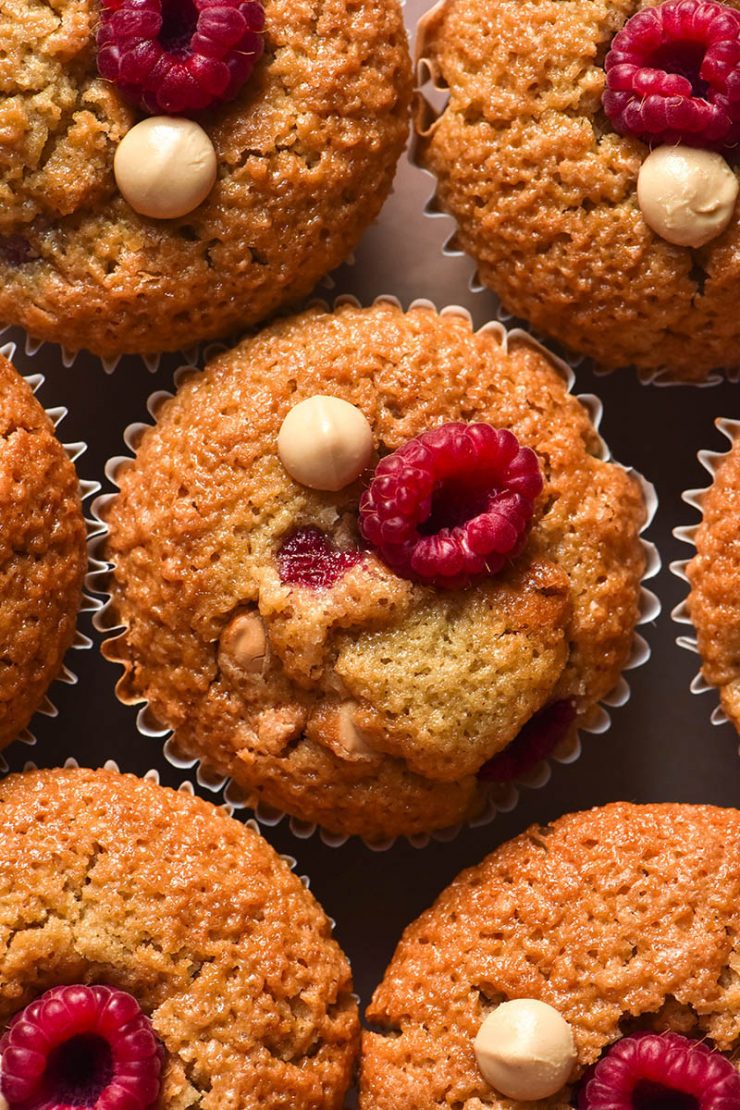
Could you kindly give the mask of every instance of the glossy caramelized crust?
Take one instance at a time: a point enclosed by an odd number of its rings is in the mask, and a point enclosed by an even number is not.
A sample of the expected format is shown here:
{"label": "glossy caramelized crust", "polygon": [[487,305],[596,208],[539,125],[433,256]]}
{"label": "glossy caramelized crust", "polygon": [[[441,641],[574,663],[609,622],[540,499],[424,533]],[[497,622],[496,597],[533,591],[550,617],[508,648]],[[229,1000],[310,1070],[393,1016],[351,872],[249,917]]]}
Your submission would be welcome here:
{"label": "glossy caramelized crust", "polygon": [[73,638],[86,564],[86,534],[75,468],[54,433],[53,425],[26,383],[0,355],[0,661],[0,749],[22,732],[62,666],[63,657]]}
{"label": "glossy caramelized crust", "polygon": [[740,732],[740,445],[737,441],[717,469],[714,481],[702,504],[703,520],[695,536],[696,555],[688,565],[687,572],[691,587],[687,605],[690,617],[696,629],[703,673],[707,681],[718,687],[723,708]]}
{"label": "glossy caramelized crust", "polygon": [[255,323],[285,303],[305,295],[321,276],[343,261],[385,200],[407,134],[411,76],[406,36],[398,0],[266,0],[266,52],[253,77],[233,104],[197,116],[217,148],[218,183],[204,205],[182,219],[159,221],[138,216],[116,191],[112,164],[117,145],[137,119],[113,86],[98,77],[94,39],[100,0],[7,0],[0,13],[0,153],[0,320],[24,326],[33,335],[104,356],[175,349]]}
{"label": "glossy caramelized crust", "polygon": [[23,773],[0,782],[0,1025],[49,987],[65,983],[105,983],[132,993],[149,1016],[165,1048],[164,1084],[157,1106],[167,1110],[258,1110],[289,1106],[302,1110],[340,1110],[351,1078],[359,1028],[348,963],[331,935],[331,924],[311,894],[261,836],[208,803],[131,776],[75,769]]}
{"label": "glossy caramelized crust", "polygon": [[[581,722],[616,681],[630,653],[645,559],[638,535],[646,514],[639,485],[623,469],[600,458],[601,444],[587,414],[548,359],[528,344],[506,352],[495,334],[472,334],[469,321],[417,307],[406,314],[387,302],[366,310],[344,305],[334,315],[317,310],[278,323],[224,355],[184,384],[140,443],[136,461],[119,469],[120,493],[108,509],[108,556],[113,562],[111,622],[126,628],[105,650],[126,668],[118,690],[124,701],[149,700],[155,718],[176,730],[176,745],[236,782],[250,795],[337,833],[356,833],[372,840],[449,826],[482,808],[483,794],[474,773],[514,738],[527,720],[550,699],[575,698]],[[314,394],[333,394],[358,406],[371,423],[376,451],[389,452],[425,430],[450,420],[483,421],[513,430],[523,444],[536,448],[545,472],[545,487],[526,549],[507,571],[462,591],[442,591],[401,580],[371,553],[329,589],[290,588],[281,582],[275,558],[282,539],[298,526],[320,527],[340,548],[358,544],[357,509],[362,480],[337,494],[321,494],[293,483],[279,461],[276,436],[290,407]],[[241,667],[230,649],[232,618],[245,612],[261,616],[269,641],[265,665],[256,672]],[[342,712],[350,704],[370,749],[350,752],[342,741]]]}
{"label": "glossy caramelized crust", "polygon": [[364,1035],[360,1110],[436,1110],[453,1106],[473,1110],[535,1106],[504,1099],[485,1083],[476,1066],[472,1042],[482,1021],[500,1002],[519,997],[539,998],[556,1008],[572,1026],[579,1058],[567,1088],[535,1105],[563,1110],[571,1106],[572,1085],[608,1045],[636,1029],[671,1030],[710,1038],[720,1050],[735,1053],[740,1035],[740,815],[734,810],[678,805],[635,806],[621,803],[561,818],[548,826],[534,826],[487,857],[481,865],[463,872],[405,933],[366,1014],[372,1030]]}
{"label": "glossy caramelized crust", "polygon": [[633,0],[446,0],[422,24],[418,46],[440,86],[449,87],[449,102],[435,123],[426,111],[419,110],[419,160],[438,177],[437,200],[458,222],[457,242],[477,261],[481,280],[498,293],[507,309],[574,350],[590,356],[607,369],[633,364],[643,372],[664,371],[672,378],[702,381],[712,369],[740,367],[740,326],[735,308],[740,291],[740,220],[737,212],[725,233],[697,251],[667,243],[647,227],[637,202],[637,175],[649,149],[640,141],[614,133],[600,106],[605,79],[603,62],[614,35],[641,5]]}

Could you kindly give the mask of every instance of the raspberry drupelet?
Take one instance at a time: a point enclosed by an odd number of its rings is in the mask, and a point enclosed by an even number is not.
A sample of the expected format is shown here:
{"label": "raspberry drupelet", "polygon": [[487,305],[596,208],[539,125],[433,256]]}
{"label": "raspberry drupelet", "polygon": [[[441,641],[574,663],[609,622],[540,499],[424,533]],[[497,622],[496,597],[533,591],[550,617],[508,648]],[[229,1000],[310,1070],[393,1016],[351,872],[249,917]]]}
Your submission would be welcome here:
{"label": "raspberry drupelet", "polygon": [[521,446],[509,430],[497,430],[487,424],[452,422],[420,435],[382,460],[360,502],[360,530],[365,539],[372,544],[386,563],[400,576],[439,588],[462,588],[487,575],[497,574],[522,548],[533,513],[534,503],[543,485],[537,457],[531,449]]}
{"label": "raspberry drupelet", "polygon": [[234,99],[251,74],[263,51],[264,10],[258,0],[103,0],[102,17],[97,39],[99,73],[116,84],[125,97],[151,113],[178,114],[196,112]]}
{"label": "raspberry drupelet", "polygon": [[611,1047],[582,1083],[578,1098],[578,1110],[703,1110],[737,1110],[740,1105],[740,1075],[729,1060],[703,1043],[673,1032],[655,1033],[645,1032],[625,1037]]}
{"label": "raspberry drupelet", "polygon": [[13,1017],[0,1041],[1,1068],[0,1092],[12,1110],[67,1110],[72,1107],[94,1110],[146,1110],[154,1105],[159,1095],[163,1051],[149,1020],[131,995],[106,986],[75,985],[52,988]]}
{"label": "raspberry drupelet", "polygon": [[603,98],[604,109],[618,133],[632,135],[652,145],[682,143],[726,152],[740,142],[740,12],[715,0],[671,0],[664,4],[639,10],[615,37],[605,61],[607,85]]}

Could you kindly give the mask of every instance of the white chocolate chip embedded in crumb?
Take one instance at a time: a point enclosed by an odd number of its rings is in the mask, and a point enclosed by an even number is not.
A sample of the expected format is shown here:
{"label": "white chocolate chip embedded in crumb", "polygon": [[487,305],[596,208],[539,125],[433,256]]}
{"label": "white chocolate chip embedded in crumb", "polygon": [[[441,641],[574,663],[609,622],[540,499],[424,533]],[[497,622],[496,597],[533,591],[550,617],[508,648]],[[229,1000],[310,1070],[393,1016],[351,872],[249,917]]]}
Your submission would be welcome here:
{"label": "white chocolate chip embedded in crumb", "polygon": [[649,154],[640,168],[637,186],[638,202],[647,225],[665,240],[677,245],[700,247],[718,236],[727,228],[733,215],[739,188],[737,177],[723,157],[716,152],[679,145],[658,147]]}
{"label": "white chocolate chip embedded in crumb", "polygon": [[364,414],[355,406],[337,397],[317,395],[300,402],[285,416],[278,437],[278,454],[286,470],[295,481],[310,488],[328,491],[338,491],[355,481],[369,465],[373,450],[372,430]]}
{"label": "white chocolate chip embedded in crumb", "polygon": [[366,735],[356,724],[354,720],[354,715],[358,705],[353,701],[348,701],[341,706],[338,713],[338,736],[340,745],[348,754],[356,756],[371,756],[375,754],[372,748],[367,742]]}
{"label": "white chocolate chip embedded in crumb", "polygon": [[213,144],[205,131],[194,121],[177,117],[155,116],[138,123],[125,135],[116,152],[113,166],[116,182],[123,197],[136,212],[152,218],[168,219],[186,216],[205,200],[215,184],[217,173],[217,157]]}
{"label": "white chocolate chip embedded in crumb", "polygon": [[479,1070],[488,1084],[507,1098],[522,1101],[535,1101],[553,1096],[566,1084],[576,1060],[576,1051],[571,1028],[559,1012],[547,1004],[535,999],[518,999],[502,1003],[483,1022],[474,1041],[474,1049]]}
{"label": "white chocolate chip embedded in crumb", "polygon": [[255,612],[241,612],[234,617],[223,632],[220,641],[220,652],[225,653],[235,665],[250,674],[263,674],[268,663],[269,647],[264,625],[260,617]]}

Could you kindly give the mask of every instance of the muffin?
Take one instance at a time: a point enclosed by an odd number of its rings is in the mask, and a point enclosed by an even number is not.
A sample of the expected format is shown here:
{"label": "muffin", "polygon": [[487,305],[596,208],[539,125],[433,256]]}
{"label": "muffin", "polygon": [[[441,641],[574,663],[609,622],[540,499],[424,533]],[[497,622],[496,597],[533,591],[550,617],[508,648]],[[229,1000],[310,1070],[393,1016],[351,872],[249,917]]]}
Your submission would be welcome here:
{"label": "muffin", "polygon": [[[208,803],[137,778],[106,771],[56,770],[11,775],[0,784],[0,870],[2,941],[0,960],[0,1015],[3,1093],[15,1110],[15,1091],[29,1069],[12,1049],[25,1022],[26,1043],[42,1053],[46,1081],[56,1086],[54,1105],[67,1103],[70,1087],[86,1092],[68,1104],[93,1106],[104,1088],[120,1082],[137,1101],[105,1101],[110,1106],[246,1110],[283,1107],[339,1110],[350,1082],[359,1028],[348,963],[331,936],[331,924],[309,891],[258,834]],[[130,1056],[115,1050],[122,1031],[117,1016],[139,1025]],[[88,1055],[76,1053],[72,1038],[77,1020],[88,1040]],[[51,1021],[49,1001],[67,1006],[60,1028]],[[97,1068],[107,1044],[114,1050],[115,1068]],[[119,1074],[131,1056],[140,1069],[127,1079]],[[149,1089],[136,1089],[152,1071]],[[31,1044],[41,1030],[48,1043]]]}
{"label": "muffin", "polygon": [[[113,564],[105,626],[124,629],[104,650],[126,670],[117,690],[123,702],[147,701],[154,720],[174,730],[175,751],[234,781],[247,797],[339,835],[357,834],[370,841],[446,828],[481,812],[493,784],[521,776],[594,715],[597,701],[613,688],[630,655],[645,559],[639,533],[646,516],[638,480],[603,457],[604,447],[585,410],[543,352],[526,341],[506,347],[500,331],[473,333],[468,318],[380,301],[366,310],[346,303],[332,313],[318,308],[274,324],[187,378],[138,444],[137,457],[115,474],[121,492],[102,510],[109,532],[104,555]],[[391,543],[405,529],[414,542]]]}
{"label": "muffin", "polygon": [[740,899],[740,817],[735,810],[683,805],[634,805],[618,803],[531,828],[458,877],[404,935],[366,1014],[371,1027],[364,1037],[360,1103],[362,1110],[432,1109],[442,1105],[509,1108],[531,1105],[594,1110],[598,1107],[736,1107],[740,1099],[740,1076],[735,1069],[738,1037],[738,906]]}
{"label": "muffin", "polygon": [[6,746],[24,730],[34,712],[43,702],[48,687],[61,670],[65,653],[73,641],[86,564],[86,534],[76,470],[54,432],[53,425],[27,384],[4,357],[0,356],[0,600],[0,734],[0,749]]}
{"label": "muffin", "polygon": [[685,569],[691,588],[686,605],[687,614],[696,629],[698,647],[702,661],[702,673],[707,682],[718,688],[722,707],[740,733],[740,443],[734,440],[731,450],[720,460],[712,485],[702,500],[703,519],[695,534],[696,553]]}
{"label": "muffin", "polygon": [[[266,0],[264,14],[257,0],[222,0],[202,7],[151,0],[80,0],[56,10],[17,0],[0,15],[0,35],[5,45],[5,68],[0,79],[0,320],[22,326],[33,336],[106,357],[173,350],[241,329],[308,293],[321,277],[347,257],[387,196],[408,129],[410,62],[400,7],[395,0],[324,0],[304,6],[280,0]],[[239,87],[219,92],[205,108],[198,86],[189,101],[162,84],[179,73],[180,58],[195,71],[216,65],[215,78],[246,61],[251,72]],[[160,52],[169,45],[153,94],[129,77],[115,69],[127,47]],[[225,51],[232,22],[253,28],[222,62],[204,56]],[[205,180],[205,200],[180,216],[182,192],[197,191]],[[224,38],[194,52],[204,37],[204,19]],[[152,132],[143,123],[153,114],[158,124]],[[160,33],[143,34],[153,19]],[[141,42],[130,39],[141,27]]]}
{"label": "muffin", "polygon": [[[719,107],[740,58],[739,4],[685,0],[649,7],[631,0],[599,0],[586,4],[533,0],[444,0],[421,21],[417,52],[447,103],[438,113],[420,100],[417,113],[418,161],[437,177],[436,201],[458,222],[454,242],[475,259],[481,281],[497,293],[505,309],[606,369],[633,364],[644,375],[699,382],[715,369],[740,369],[740,329],[734,309],[740,290],[740,232],[737,149],[740,132],[740,105]],[[710,56],[711,20],[719,20],[726,66]],[[666,112],[678,114],[674,130],[666,126]],[[704,80],[711,62],[716,88]]]}

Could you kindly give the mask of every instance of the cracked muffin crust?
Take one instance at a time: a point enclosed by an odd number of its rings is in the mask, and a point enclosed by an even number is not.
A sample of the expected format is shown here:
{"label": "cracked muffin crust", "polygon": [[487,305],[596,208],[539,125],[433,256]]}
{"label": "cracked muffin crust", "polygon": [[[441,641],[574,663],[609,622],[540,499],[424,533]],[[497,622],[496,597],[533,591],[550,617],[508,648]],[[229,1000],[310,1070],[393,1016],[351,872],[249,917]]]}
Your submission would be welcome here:
{"label": "cracked muffin crust", "polygon": [[685,568],[691,587],[686,609],[696,630],[703,675],[707,681],[718,688],[722,707],[740,733],[740,444],[736,439],[731,450],[719,464],[713,483],[702,502],[703,519],[695,536],[696,555]]}
{"label": "cracked muffin crust", "polygon": [[176,220],[150,220],[136,214],[117,191],[112,168],[117,145],[139,118],[113,86],[97,75],[95,41],[99,0],[9,0],[0,14],[0,36],[5,45],[0,70],[0,319],[74,350],[84,347],[103,357],[177,349],[251,324],[310,291],[319,278],[342,262],[382,207],[406,138],[411,79],[406,34],[397,0],[304,0],[267,0],[265,54],[254,75],[233,103],[197,116],[217,148],[218,182],[207,201],[192,214]]}
{"label": "cracked muffin crust", "polygon": [[26,726],[61,668],[64,654],[72,643],[81,596],[82,583],[87,564],[86,535],[76,470],[54,433],[52,423],[26,383],[6,359],[0,356],[0,656],[0,748],[7,746]]}
{"label": "cracked muffin crust", "polygon": [[[108,626],[124,630],[104,646],[108,657],[125,664],[118,691],[124,702],[148,701],[154,718],[175,730],[175,747],[222,775],[230,775],[247,795],[337,833],[377,840],[449,826],[482,810],[487,790],[475,777],[479,767],[508,744],[539,709],[557,699],[573,699],[579,724],[587,721],[597,701],[613,687],[630,653],[645,557],[638,537],[646,512],[638,482],[618,465],[600,459],[601,443],[583,406],[568,394],[562,375],[529,343],[506,353],[496,334],[472,334],[469,321],[418,307],[406,312],[380,301],[367,310],[344,304],[333,313],[315,309],[267,328],[189,378],[157,414],[157,425],[142,436],[135,461],[122,465],[116,478],[121,490],[103,512],[109,531],[105,553],[115,567],[106,585],[112,596]],[[545,483],[527,545],[506,571],[463,590],[439,590],[400,578],[360,542],[357,513],[365,477],[337,493],[322,493],[293,482],[278,458],[277,435],[287,412],[308,396],[333,395],[357,406],[371,424],[376,460],[429,428],[454,420],[483,421],[509,429],[538,455]],[[292,586],[281,577],[278,555],[284,539],[303,527],[320,529],[336,548],[362,554],[329,588]],[[263,642],[247,664],[237,642],[256,629]]]}
{"label": "cracked muffin crust", "polygon": [[420,101],[417,118],[419,162],[437,176],[437,200],[457,220],[456,243],[476,260],[481,280],[498,294],[507,310],[608,369],[632,364],[647,375],[660,370],[674,379],[703,381],[712,370],[740,368],[740,330],[734,309],[740,289],[740,221],[737,208],[727,231],[700,249],[671,245],[646,225],[637,200],[637,177],[650,148],[636,139],[615,133],[603,111],[604,59],[612,38],[643,4],[628,0],[500,0],[446,0],[421,21],[417,54],[427,60],[435,85],[446,90],[450,99],[437,118]]}
{"label": "cracked muffin crust", "polygon": [[[617,805],[566,816],[544,827],[536,826],[496,850],[478,866],[462,873],[405,933],[366,1014],[372,1029],[364,1034],[360,1105],[363,1110],[461,1108],[547,1106],[564,1110],[572,1104],[573,1085],[610,1044],[636,1029],[668,1030],[709,1039],[721,1051],[734,1055],[740,1038],[739,996],[740,954],[740,814],[734,810],[684,805]],[[485,1083],[476,1065],[472,1042],[483,1020],[503,1001],[525,997],[553,1005],[572,1027],[578,1060],[568,1085],[551,1097],[530,1104],[504,1099]]]}
{"label": "cracked muffin crust", "polygon": [[51,986],[71,982],[109,985],[132,993],[149,1017],[165,1049],[163,1087],[156,1106],[173,1110],[252,1110],[290,1105],[298,1110],[339,1110],[351,1078],[359,1027],[348,962],[331,935],[331,924],[309,891],[259,835],[210,804],[132,776],[76,769],[33,772],[9,776],[0,785],[0,1026]]}

